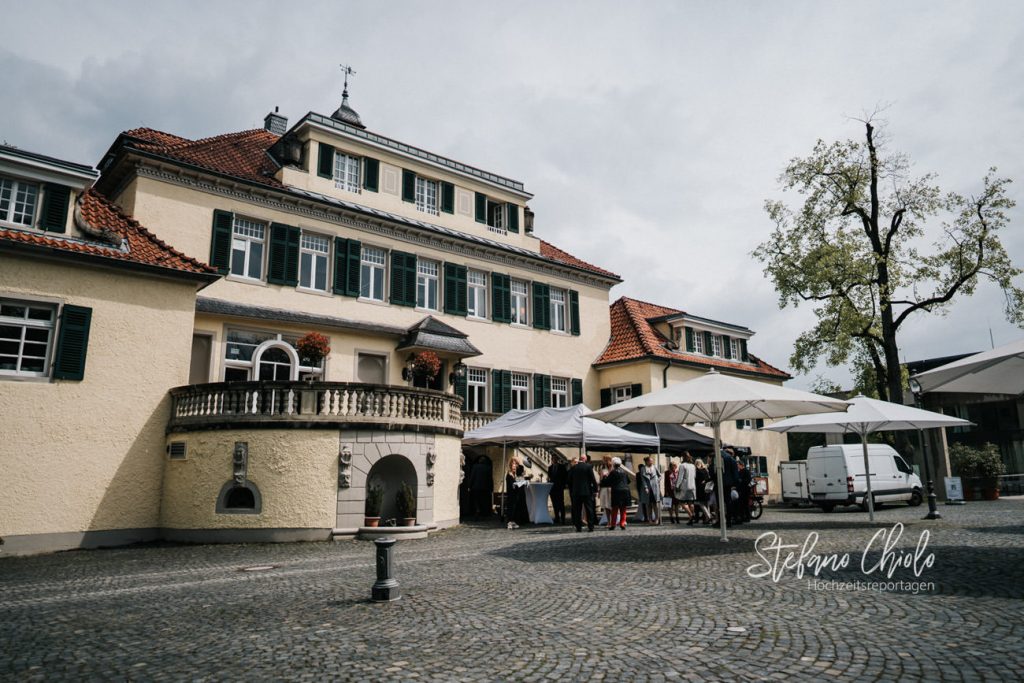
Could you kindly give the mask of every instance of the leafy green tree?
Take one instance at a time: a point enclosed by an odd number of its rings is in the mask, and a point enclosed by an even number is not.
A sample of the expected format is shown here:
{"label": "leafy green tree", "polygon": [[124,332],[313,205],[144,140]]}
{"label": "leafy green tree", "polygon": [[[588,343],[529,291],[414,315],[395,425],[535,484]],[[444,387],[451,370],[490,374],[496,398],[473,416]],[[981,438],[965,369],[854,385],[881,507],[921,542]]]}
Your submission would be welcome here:
{"label": "leafy green tree", "polygon": [[[807,373],[823,358],[828,366],[842,366],[852,359],[859,388],[881,399],[902,402],[904,380],[899,358],[898,334],[915,313],[944,313],[955,298],[972,295],[980,279],[991,280],[1005,293],[1007,319],[1019,325],[1024,323],[1024,292],[1012,282],[1022,271],[1013,265],[998,236],[1007,223],[1006,212],[1016,204],[1005,193],[1010,180],[996,177],[996,169],[989,170],[977,195],[967,196],[940,190],[933,174],[912,177],[907,156],[885,151],[885,141],[868,118],[863,141],[817,142],[810,156],[792,159],[779,178],[784,191],[797,191],[803,204],[793,208],[780,201],[766,201],[765,209],[775,226],[770,238],[754,251],[779,293],[779,308],[811,303],[819,322],[798,337],[790,362],[797,371]],[[936,239],[930,249],[926,249],[927,238]]]}

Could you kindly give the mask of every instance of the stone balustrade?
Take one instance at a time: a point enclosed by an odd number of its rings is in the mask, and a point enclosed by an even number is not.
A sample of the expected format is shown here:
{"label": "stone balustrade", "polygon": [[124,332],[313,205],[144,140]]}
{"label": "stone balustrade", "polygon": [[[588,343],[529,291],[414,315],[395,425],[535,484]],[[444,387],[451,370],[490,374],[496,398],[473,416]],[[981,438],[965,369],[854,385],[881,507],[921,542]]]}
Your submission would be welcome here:
{"label": "stone balustrade", "polygon": [[461,434],[463,427],[460,399],[453,395],[431,390],[406,387],[340,382],[259,381],[214,383],[182,386],[170,390],[172,404],[168,432],[216,428],[231,428],[257,425],[263,428],[306,426],[319,427],[374,425],[382,428],[407,427],[425,428]]}
{"label": "stone balustrade", "polygon": [[469,431],[483,426],[491,422],[502,415],[498,413],[467,412],[462,412],[462,426],[464,431]]}

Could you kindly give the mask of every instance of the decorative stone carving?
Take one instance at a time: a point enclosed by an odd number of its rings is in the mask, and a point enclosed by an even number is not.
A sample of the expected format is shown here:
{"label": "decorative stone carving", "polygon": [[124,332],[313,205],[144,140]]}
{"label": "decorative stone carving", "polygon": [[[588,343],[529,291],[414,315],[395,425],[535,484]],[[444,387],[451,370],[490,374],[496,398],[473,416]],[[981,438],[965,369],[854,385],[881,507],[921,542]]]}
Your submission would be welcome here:
{"label": "decorative stone carving", "polygon": [[351,466],[353,457],[350,445],[343,445],[339,454],[339,488],[347,488],[351,487]]}
{"label": "decorative stone carving", "polygon": [[236,486],[244,486],[247,476],[248,446],[247,442],[235,442],[232,461],[233,467],[233,479]]}
{"label": "decorative stone carving", "polygon": [[426,485],[431,487],[434,483],[434,474],[433,470],[437,459],[436,452],[432,449],[428,449],[426,456],[426,466],[427,470],[426,477]]}

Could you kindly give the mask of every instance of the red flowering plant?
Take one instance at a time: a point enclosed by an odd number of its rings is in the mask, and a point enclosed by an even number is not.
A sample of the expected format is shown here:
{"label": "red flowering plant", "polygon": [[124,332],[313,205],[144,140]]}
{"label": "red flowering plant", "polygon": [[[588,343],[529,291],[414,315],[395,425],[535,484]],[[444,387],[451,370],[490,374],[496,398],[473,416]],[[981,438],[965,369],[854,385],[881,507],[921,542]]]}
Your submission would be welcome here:
{"label": "red flowering plant", "polygon": [[303,363],[312,367],[318,366],[323,359],[329,354],[331,350],[328,337],[319,333],[313,332],[309,332],[298,339],[295,346]]}
{"label": "red flowering plant", "polygon": [[441,369],[441,361],[435,352],[429,351],[424,351],[414,356],[412,360],[412,373],[416,377],[431,379],[435,378]]}

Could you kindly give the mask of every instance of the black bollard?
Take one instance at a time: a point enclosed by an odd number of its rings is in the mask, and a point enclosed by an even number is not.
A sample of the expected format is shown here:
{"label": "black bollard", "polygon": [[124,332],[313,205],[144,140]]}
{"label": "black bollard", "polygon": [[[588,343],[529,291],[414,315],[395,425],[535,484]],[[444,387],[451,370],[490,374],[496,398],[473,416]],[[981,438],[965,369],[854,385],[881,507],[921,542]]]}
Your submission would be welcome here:
{"label": "black bollard", "polygon": [[373,601],[380,602],[396,601],[401,598],[400,584],[392,575],[392,548],[396,541],[392,538],[381,538],[375,540],[376,550],[376,557],[377,579],[372,588],[371,596]]}

